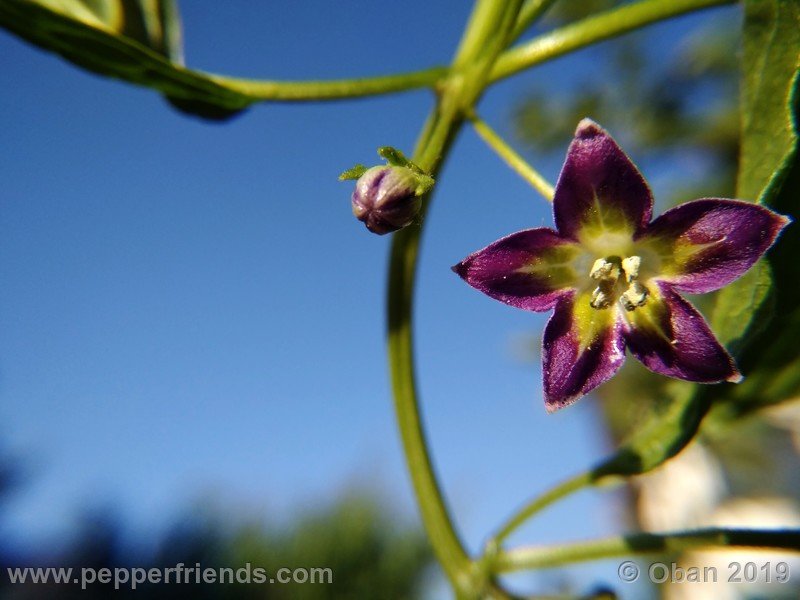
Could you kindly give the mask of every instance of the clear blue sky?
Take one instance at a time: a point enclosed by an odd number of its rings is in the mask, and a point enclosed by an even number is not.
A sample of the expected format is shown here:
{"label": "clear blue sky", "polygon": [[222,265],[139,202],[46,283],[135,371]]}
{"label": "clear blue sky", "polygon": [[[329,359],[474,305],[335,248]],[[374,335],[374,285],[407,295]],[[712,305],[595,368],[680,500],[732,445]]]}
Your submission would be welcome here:
{"label": "clear blue sky", "polygon": [[[337,173],[357,162],[377,162],[376,147],[389,144],[409,151],[432,99],[426,90],[378,99],[309,105],[258,105],[228,124],[207,124],[172,111],[155,92],[88,74],[0,32],[0,129],[2,136],[0,227],[0,441],[23,465],[27,481],[8,501],[0,532],[21,544],[67,535],[87,509],[111,505],[136,529],[158,528],[209,497],[224,507],[280,520],[333,499],[356,482],[376,483],[399,514],[417,518],[394,424],[384,353],[384,282],[389,238],[371,235],[349,213],[350,184],[337,182]],[[469,288],[448,269],[465,255],[514,230],[551,223],[549,206],[500,162],[468,129],[464,131],[440,180],[424,244],[418,292],[419,364],[424,416],[436,465],[460,528],[472,549],[522,500],[603,457],[608,450],[591,397],[555,415],[544,414],[538,362],[520,360],[518,348],[540,333],[547,317],[504,307]],[[321,78],[377,74],[447,62],[469,11],[465,2],[316,2],[183,2],[187,64],[210,71],[264,78]],[[619,529],[608,494],[586,493],[554,510],[517,539],[543,541],[607,534]],[[517,77],[490,92],[481,106],[486,119],[509,138],[511,106],[537,77],[573,87],[592,75],[597,65],[584,54]],[[662,46],[703,20],[693,17],[653,29]],[[554,180],[561,161],[538,157],[540,168]]]}

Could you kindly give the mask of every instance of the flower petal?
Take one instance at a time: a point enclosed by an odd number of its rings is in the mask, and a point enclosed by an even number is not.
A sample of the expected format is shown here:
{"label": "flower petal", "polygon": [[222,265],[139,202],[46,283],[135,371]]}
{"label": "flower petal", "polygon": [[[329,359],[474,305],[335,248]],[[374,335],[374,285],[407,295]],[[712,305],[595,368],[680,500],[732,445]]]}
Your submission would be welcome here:
{"label": "flower petal", "polygon": [[576,244],[562,238],[553,230],[546,228],[537,228],[517,232],[501,239],[474,253],[452,268],[470,285],[489,296],[512,306],[533,311],[545,311],[551,309],[559,298],[563,296],[575,283],[577,277],[570,263],[580,250]]}
{"label": "flower petal", "polygon": [[570,404],[613,376],[626,359],[621,316],[617,305],[602,310],[590,307],[590,293],[571,293],[558,301],[553,315],[547,324],[543,338],[543,365],[545,405],[548,412],[553,412]]}
{"label": "flower petal", "polygon": [[635,166],[607,132],[591,120],[585,119],[579,123],[557,183],[553,202],[555,223],[560,234],[575,240],[591,238],[608,234],[625,234],[632,236],[642,231],[651,218],[653,201],[649,187]]}
{"label": "flower petal", "polygon": [[649,242],[654,251],[661,255],[662,263],[660,270],[664,276],[658,278],[669,282],[676,290],[692,293],[704,293],[716,290],[728,284],[746,272],[766,251],[774,242],[781,230],[789,223],[789,219],[762,206],[742,201],[721,199],[702,199],[683,204],[667,211],[654,220],[642,237],[645,244]]}
{"label": "flower petal", "polygon": [[652,285],[646,304],[626,313],[628,323],[625,329],[625,339],[630,350],[648,369],[660,374],[699,383],[715,383],[725,381],[737,382],[742,379],[733,359],[718,342],[701,314],[666,283]]}

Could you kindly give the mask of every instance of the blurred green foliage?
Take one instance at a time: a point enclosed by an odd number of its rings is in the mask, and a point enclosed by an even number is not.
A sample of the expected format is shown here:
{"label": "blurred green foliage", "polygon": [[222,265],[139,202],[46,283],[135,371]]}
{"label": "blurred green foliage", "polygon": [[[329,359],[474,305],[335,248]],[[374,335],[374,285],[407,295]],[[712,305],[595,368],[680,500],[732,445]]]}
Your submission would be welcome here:
{"label": "blurred green foliage", "polygon": [[[553,89],[546,80],[535,83],[516,106],[512,116],[519,141],[538,154],[560,151],[572,136],[576,123],[584,117],[593,118],[622,140],[624,148],[639,161],[688,155],[696,158],[692,179],[675,182],[666,201],[669,205],[703,196],[733,197],[739,144],[738,84],[740,31],[737,22],[729,17],[720,19],[675,41],[665,56],[654,55],[650,48],[652,44],[647,30],[636,32],[591,49],[600,76],[584,80],[575,88]],[[623,3],[611,0],[592,0],[588,2],[558,2],[544,23],[543,27],[551,27]]]}
{"label": "blurred green foliage", "polygon": [[[296,599],[301,600],[410,599],[419,597],[432,569],[432,554],[422,532],[406,524],[399,524],[375,494],[355,491],[330,506],[300,516],[291,524],[280,527],[253,520],[249,523],[227,524],[219,517],[236,512],[227,507],[196,511],[174,525],[167,536],[129,540],[122,534],[123,528],[113,519],[96,514],[86,520],[82,532],[65,550],[54,552],[44,548],[36,555],[22,555],[0,545],[0,568],[4,575],[0,580],[0,596],[18,599],[53,599],[127,597],[156,599],[187,598],[206,600]],[[235,572],[249,564],[251,569],[264,568],[269,576],[275,578],[280,569],[330,569],[333,583],[232,583],[139,584],[134,591],[124,584],[114,591],[113,584],[91,583],[85,591],[72,584],[9,584],[4,568],[40,566],[72,567],[78,575],[81,568],[170,568],[180,563],[189,568],[199,563],[203,569],[229,567]]]}

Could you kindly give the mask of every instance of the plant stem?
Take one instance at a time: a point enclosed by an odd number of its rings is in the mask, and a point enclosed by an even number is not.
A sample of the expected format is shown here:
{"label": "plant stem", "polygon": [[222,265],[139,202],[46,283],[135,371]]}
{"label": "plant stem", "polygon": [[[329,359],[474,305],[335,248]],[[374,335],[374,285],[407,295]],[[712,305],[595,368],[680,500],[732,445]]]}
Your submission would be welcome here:
{"label": "plant stem", "polygon": [[549,201],[553,201],[554,191],[553,186],[521,156],[502,139],[490,126],[477,116],[473,114],[469,118],[478,135],[502,158],[506,161],[508,165]]}
{"label": "plant stem", "polygon": [[719,5],[730,4],[734,0],[643,0],[637,3],[625,5],[599,14],[539,36],[528,42],[503,53],[496,63],[491,75],[492,82],[508,77],[532,66],[558,57],[591,44],[621,35],[637,28],[692,11]]}
{"label": "plant stem", "polygon": [[433,87],[447,76],[449,70],[445,67],[434,67],[424,70],[377,77],[336,80],[306,81],[278,81],[245,79],[201,72],[196,72],[231,90],[261,101],[315,101],[351,98],[392,93],[426,87]]}
{"label": "plant stem", "polygon": [[[477,0],[460,45],[445,78],[437,81],[437,102],[420,135],[412,161],[436,178],[449,147],[490,81],[508,76],[528,66],[653,21],[707,5],[720,4],[721,0],[675,0],[669,3],[653,0],[641,2],[648,9],[620,10],[550,34],[548,42],[529,50],[530,44],[505,55],[503,66],[498,64],[498,57],[510,42],[520,10],[521,0]],[[430,195],[424,199],[420,224],[403,229],[394,235],[390,255],[388,289],[388,354],[396,413],[407,464],[424,524],[435,553],[459,598],[475,598],[492,586],[487,580],[483,562],[471,562],[455,529],[433,470],[420,414],[415,374],[412,319],[415,277],[424,217],[430,203]],[[520,523],[549,504],[590,483],[590,475],[584,474],[559,486],[524,509],[501,532],[511,531]],[[516,554],[499,554],[500,565],[504,559],[512,564]]]}
{"label": "plant stem", "polygon": [[499,546],[511,533],[536,514],[557,501],[579,490],[591,485],[594,481],[591,472],[585,472],[564,481],[535,498],[526,504],[502,525],[490,541],[490,545]]}
{"label": "plant stem", "polygon": [[512,34],[512,40],[516,40],[554,4],[556,0],[527,0],[521,10],[516,23],[515,28]]}
{"label": "plant stem", "polygon": [[588,471],[563,482],[526,504],[505,523],[487,545],[487,553],[496,552],[501,542],[526,521],[554,502],[562,499],[574,492],[589,486],[609,485],[621,481],[626,477],[647,472],[659,466],[682,450],[693,438],[704,416],[710,408],[710,394],[696,391],[686,383],[672,386],[672,393],[663,399],[663,409],[646,422],[609,457]]}
{"label": "plant stem", "polygon": [[653,553],[678,553],[693,549],[718,549],[738,547],[800,551],[800,529],[770,530],[710,528],[700,530],[660,534],[650,533],[639,533],[597,540],[555,546],[525,547],[498,553],[493,564],[495,573],[547,568],[584,561]]}
{"label": "plant stem", "polygon": [[[388,350],[396,414],[408,466],[424,524],[435,553],[459,597],[477,597],[482,582],[475,581],[475,570],[455,530],[432,467],[419,410],[413,354],[413,296],[418,253],[424,215],[430,203],[428,196],[424,201],[421,225],[406,227],[394,235],[390,257],[388,288]],[[499,53],[506,47],[521,1],[477,0],[456,55],[448,79],[442,83],[438,100],[422,131],[412,161],[435,177],[438,173],[447,151],[462,125],[465,113],[473,107],[485,88],[489,73]]]}

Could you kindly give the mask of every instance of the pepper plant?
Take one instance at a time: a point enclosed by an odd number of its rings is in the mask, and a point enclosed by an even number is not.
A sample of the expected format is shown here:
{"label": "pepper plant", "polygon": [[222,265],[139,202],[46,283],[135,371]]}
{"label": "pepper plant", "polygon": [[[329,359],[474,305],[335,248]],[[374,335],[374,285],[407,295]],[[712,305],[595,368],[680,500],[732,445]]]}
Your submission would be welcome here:
{"label": "pepper plant", "polygon": [[[679,453],[697,436],[710,409],[728,405],[731,413],[749,413],[796,397],[800,388],[800,367],[795,338],[800,323],[798,237],[789,224],[800,200],[800,159],[798,155],[798,58],[800,54],[800,5],[794,0],[744,0],[741,68],[741,151],[735,199],[709,198],[686,203],[653,219],[651,191],[632,161],[605,130],[589,119],[580,122],[555,187],[530,165],[479,116],[480,101],[495,83],[574,51],[672,17],[731,3],[727,0],[634,0],[518,42],[557,0],[476,0],[450,64],[418,71],[347,80],[297,81],[247,80],[190,69],[183,65],[178,7],[170,0],[4,0],[0,5],[0,26],[91,71],[156,89],[177,109],[206,119],[223,120],[257,103],[341,100],[429,87],[436,94],[409,159],[382,139],[374,141],[387,164],[348,168],[340,178],[356,180],[350,208],[372,233],[393,235],[388,275],[387,307],[388,355],[397,422],[416,499],[429,540],[457,598],[508,598],[500,575],[597,559],[695,548],[752,547],[800,550],[800,531],[717,528],[654,534],[635,533],[594,541],[508,548],[505,538],[543,509],[579,489],[616,482],[653,470]],[[563,408],[611,378],[624,361],[626,348],[652,371],[682,382],[657,390],[656,409],[629,431],[612,456],[534,497],[496,529],[479,555],[468,554],[440,490],[422,423],[414,354],[414,286],[422,235],[443,165],[451,158],[453,143],[464,127],[470,127],[542,196],[552,201],[556,228],[523,229],[467,257],[453,269],[473,287],[507,304],[534,311],[555,310],[543,336],[544,396],[548,411]],[[705,317],[678,293],[705,293],[720,289]]]}

